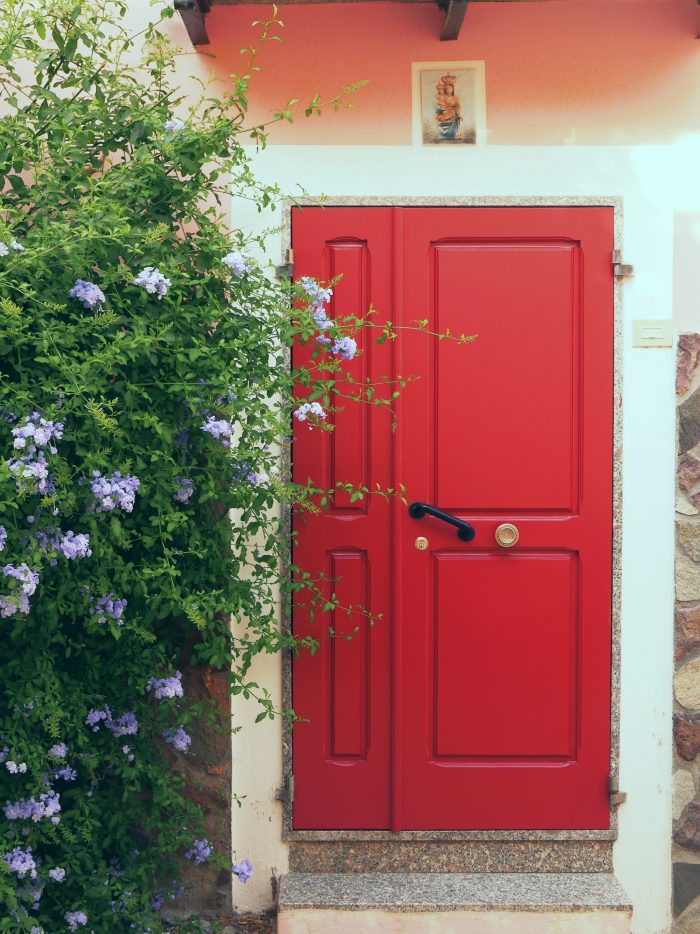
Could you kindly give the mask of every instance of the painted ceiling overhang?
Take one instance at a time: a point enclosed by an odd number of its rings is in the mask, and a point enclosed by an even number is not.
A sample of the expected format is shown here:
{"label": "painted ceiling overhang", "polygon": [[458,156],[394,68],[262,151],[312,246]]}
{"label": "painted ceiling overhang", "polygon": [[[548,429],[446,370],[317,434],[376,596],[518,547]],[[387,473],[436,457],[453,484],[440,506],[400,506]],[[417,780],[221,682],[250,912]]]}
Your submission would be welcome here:
{"label": "painted ceiling overhang", "polygon": [[[194,45],[209,44],[209,39],[206,27],[206,15],[215,6],[234,6],[243,3],[256,3],[269,5],[270,0],[174,0],[174,7],[180,14]],[[496,2],[552,2],[552,0],[391,0],[397,3],[435,3],[445,14],[440,39],[446,41],[457,39],[468,7],[473,3]],[[314,3],[329,2],[329,0],[285,0],[285,3]],[[348,2],[348,0],[330,0],[330,2]],[[359,0],[359,2],[371,2],[371,0]]]}

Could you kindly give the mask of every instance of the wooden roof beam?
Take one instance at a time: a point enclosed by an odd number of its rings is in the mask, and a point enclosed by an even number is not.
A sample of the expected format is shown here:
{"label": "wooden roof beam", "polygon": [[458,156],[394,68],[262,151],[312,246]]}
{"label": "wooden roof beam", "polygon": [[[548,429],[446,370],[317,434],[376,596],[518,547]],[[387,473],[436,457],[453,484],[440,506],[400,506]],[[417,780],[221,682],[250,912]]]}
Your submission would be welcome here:
{"label": "wooden roof beam", "polygon": [[187,30],[190,39],[194,45],[209,44],[210,40],[207,33],[205,22],[205,14],[211,10],[211,0],[174,0],[174,8],[180,15]]}
{"label": "wooden roof beam", "polygon": [[438,5],[445,13],[445,19],[440,36],[440,41],[449,41],[457,39],[469,4],[469,0],[438,0]]}

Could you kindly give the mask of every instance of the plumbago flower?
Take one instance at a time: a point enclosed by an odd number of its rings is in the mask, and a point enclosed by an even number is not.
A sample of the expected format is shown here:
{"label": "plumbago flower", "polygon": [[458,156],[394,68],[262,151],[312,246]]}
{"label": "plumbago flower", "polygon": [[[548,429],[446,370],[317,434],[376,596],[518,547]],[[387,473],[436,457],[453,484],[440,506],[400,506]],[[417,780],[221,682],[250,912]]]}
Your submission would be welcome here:
{"label": "plumbago flower", "polygon": [[64,869],[60,867],[56,867],[48,870],[48,875],[53,881],[60,882],[64,881],[66,873]]}
{"label": "plumbago flower", "polygon": [[222,419],[217,420],[214,416],[210,416],[201,426],[201,430],[209,434],[214,438],[221,441],[222,446],[226,448],[230,448],[235,429],[235,425],[229,421]]}
{"label": "plumbago flower", "polygon": [[23,879],[28,875],[32,879],[37,878],[37,869],[31,847],[23,849],[16,845],[13,850],[4,854],[4,860],[9,869],[17,874],[18,878]]}
{"label": "plumbago flower", "polygon": [[231,270],[236,276],[240,277],[254,269],[254,264],[252,259],[235,250],[230,252],[222,258],[221,262]]}
{"label": "plumbago flower", "polygon": [[86,309],[91,310],[97,307],[98,311],[102,308],[102,304],[105,300],[105,295],[97,285],[88,281],[81,279],[77,279],[74,285],[68,292],[69,297],[73,298],[81,302]]}
{"label": "plumbago flower", "polygon": [[31,569],[25,562],[16,567],[10,564],[2,568],[3,576],[18,580],[19,586],[13,594],[0,596],[0,617],[9,617],[18,613],[26,615],[30,612],[29,597],[34,594],[39,582],[39,574]]}
{"label": "plumbago flower", "polygon": [[194,482],[192,479],[176,477],[176,484],[178,488],[172,498],[177,502],[186,503],[192,495],[194,491]]}
{"label": "plumbago flower", "polygon": [[30,820],[36,823],[46,818],[50,819],[51,823],[57,824],[61,821],[58,815],[61,810],[60,795],[51,789],[50,791],[40,794],[38,798],[33,796],[28,799],[21,799],[15,802],[6,802],[3,811],[7,820]]}
{"label": "plumbago flower", "polygon": [[47,755],[52,758],[65,758],[67,754],[68,748],[65,743],[58,743],[49,748]]}
{"label": "plumbago flower", "polygon": [[200,865],[206,862],[213,853],[214,849],[212,844],[206,839],[198,839],[193,841],[192,848],[185,852],[185,858],[189,859],[196,865]]}
{"label": "plumbago flower", "polygon": [[84,911],[79,910],[77,911],[71,911],[65,913],[64,917],[69,927],[69,931],[74,932],[79,928],[77,927],[87,925],[88,921],[88,917]]}
{"label": "plumbago flower", "polygon": [[[308,421],[310,415],[319,419],[325,419],[328,415],[320,404],[320,403],[314,401],[310,403],[304,403],[295,409],[293,415],[301,422]],[[311,428],[313,424],[309,424],[309,428]]]}
{"label": "plumbago flower", "polygon": [[115,737],[126,735],[135,735],[138,731],[138,722],[134,713],[130,711],[126,712],[114,721],[109,706],[105,705],[105,708],[101,710],[95,709],[90,710],[84,722],[87,726],[91,727],[93,733],[98,732],[103,722],[107,729],[111,731]]}
{"label": "plumbago flower", "polygon": [[23,762],[17,763],[12,760],[10,760],[5,763],[6,770],[12,774],[22,773],[26,773],[27,769],[27,765]]}
{"label": "plumbago flower", "polygon": [[243,859],[241,863],[232,865],[231,870],[232,874],[236,875],[242,883],[247,883],[252,876],[253,866],[251,862],[247,859]]}
{"label": "plumbago flower", "polygon": [[64,766],[54,771],[53,776],[55,780],[74,781],[77,777],[77,772],[68,766]]}
{"label": "plumbago flower", "polygon": [[51,443],[53,439],[60,440],[63,436],[64,422],[55,423],[45,419],[39,412],[35,411],[25,417],[21,424],[12,429],[13,441],[13,446],[16,450],[27,449],[31,454],[38,448],[50,448],[51,453],[55,454],[57,449]]}
{"label": "plumbago flower", "polygon": [[344,336],[344,337],[337,339],[333,345],[331,353],[340,356],[343,360],[348,361],[352,360],[356,354],[357,350],[357,342],[352,338],[348,336]]}
{"label": "plumbago flower", "polygon": [[178,118],[171,118],[164,124],[165,131],[171,133],[176,133],[181,131],[185,128],[185,122]]}
{"label": "plumbago flower", "polygon": [[172,284],[171,280],[165,277],[156,267],[149,266],[144,268],[132,282],[135,285],[143,286],[148,294],[157,294],[159,300],[163,298]]}
{"label": "plumbago flower", "polygon": [[176,728],[169,728],[163,731],[162,735],[168,743],[174,746],[174,748],[181,752],[186,752],[190,746],[192,741],[190,736],[186,732],[181,724]]}
{"label": "plumbago flower", "polygon": [[90,541],[88,534],[69,531],[64,534],[60,528],[46,528],[35,533],[35,538],[42,551],[46,553],[50,552],[60,554],[69,560],[91,556]]}
{"label": "plumbago flower", "polygon": [[184,697],[181,681],[181,673],[177,670],[174,676],[162,679],[150,678],[147,683],[146,688],[146,692],[153,691],[154,695],[157,699],[180,697]]}
{"label": "plumbago flower", "polygon": [[50,453],[55,454],[57,450],[52,441],[62,438],[64,426],[62,422],[55,423],[46,419],[38,412],[34,411],[12,430],[14,450],[26,452],[23,456],[9,459],[7,465],[16,482],[19,492],[34,493],[46,495],[55,491],[54,481],[50,474],[44,449],[48,448]]}
{"label": "plumbago flower", "polygon": [[106,623],[108,616],[113,618],[120,626],[124,625],[121,619],[124,610],[129,602],[125,599],[119,599],[110,593],[98,598],[90,597],[90,613],[97,616],[97,622],[101,624]]}
{"label": "plumbago flower", "polygon": [[0,525],[0,552],[4,550],[7,539],[7,532],[4,526]]}
{"label": "plumbago flower", "polygon": [[91,510],[95,512],[108,512],[119,508],[126,512],[132,512],[134,506],[136,494],[140,486],[140,480],[132,475],[123,476],[119,471],[115,472],[110,476],[102,476],[101,471],[93,471],[90,486],[94,499]]}

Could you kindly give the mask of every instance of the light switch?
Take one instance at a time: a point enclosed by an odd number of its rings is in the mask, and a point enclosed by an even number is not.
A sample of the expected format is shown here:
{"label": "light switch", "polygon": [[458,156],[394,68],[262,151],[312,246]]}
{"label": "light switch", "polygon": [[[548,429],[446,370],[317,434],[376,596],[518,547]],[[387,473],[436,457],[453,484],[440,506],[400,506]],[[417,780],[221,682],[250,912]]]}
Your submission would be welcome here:
{"label": "light switch", "polygon": [[645,348],[656,347],[663,347],[668,348],[672,347],[673,339],[673,334],[672,321],[668,320],[635,320],[633,323],[633,346]]}

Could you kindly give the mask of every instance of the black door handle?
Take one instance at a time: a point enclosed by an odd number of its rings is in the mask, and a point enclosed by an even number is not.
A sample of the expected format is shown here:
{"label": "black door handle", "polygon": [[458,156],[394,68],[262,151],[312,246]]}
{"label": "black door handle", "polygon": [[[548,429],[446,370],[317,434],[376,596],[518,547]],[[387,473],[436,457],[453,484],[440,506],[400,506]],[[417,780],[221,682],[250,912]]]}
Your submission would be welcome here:
{"label": "black door handle", "polygon": [[472,540],[475,536],[475,530],[471,524],[465,521],[459,519],[437,508],[421,502],[414,502],[409,505],[408,510],[410,516],[415,519],[423,518],[426,515],[430,515],[443,521],[457,528],[458,537],[461,541],[468,542]]}

